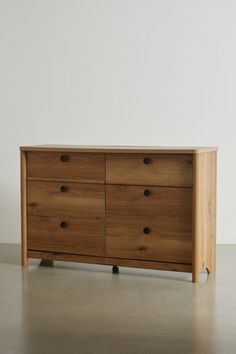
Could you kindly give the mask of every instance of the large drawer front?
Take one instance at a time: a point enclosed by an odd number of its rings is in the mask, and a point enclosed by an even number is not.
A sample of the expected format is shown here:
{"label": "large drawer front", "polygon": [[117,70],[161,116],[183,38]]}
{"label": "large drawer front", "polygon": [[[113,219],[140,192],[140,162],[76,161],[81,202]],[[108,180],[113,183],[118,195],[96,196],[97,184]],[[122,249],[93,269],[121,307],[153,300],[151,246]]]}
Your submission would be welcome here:
{"label": "large drawer front", "polygon": [[193,182],[192,155],[164,154],[107,154],[106,159],[106,182],[109,184],[145,185],[162,186],[192,187]]}
{"label": "large drawer front", "polygon": [[75,181],[87,183],[104,183],[105,177],[105,154],[99,153],[77,153],[65,152],[27,152],[27,178],[61,180]]}
{"label": "large drawer front", "polygon": [[105,256],[105,239],[104,220],[102,219],[77,218],[77,219],[69,217],[62,218],[56,217],[28,216],[28,249],[35,250],[57,252],[88,255]]}
{"label": "large drawer front", "polygon": [[27,185],[28,207],[28,215],[35,216],[50,216],[78,218],[94,218],[94,222],[96,222],[96,218],[105,218],[105,188],[103,185],[89,184],[66,183],[35,181],[28,181]]}
{"label": "large drawer front", "polygon": [[191,263],[192,257],[192,189],[188,188],[133,186],[115,186],[111,185],[106,187],[106,205],[107,209],[106,232],[106,246],[107,256],[121,258],[170,262]]}

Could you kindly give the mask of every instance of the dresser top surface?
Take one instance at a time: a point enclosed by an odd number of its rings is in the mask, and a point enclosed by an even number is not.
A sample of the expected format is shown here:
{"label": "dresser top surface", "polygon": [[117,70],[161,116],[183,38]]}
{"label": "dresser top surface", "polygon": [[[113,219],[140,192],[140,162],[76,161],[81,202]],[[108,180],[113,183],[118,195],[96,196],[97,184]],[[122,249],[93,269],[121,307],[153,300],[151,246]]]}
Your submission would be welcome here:
{"label": "dresser top surface", "polygon": [[162,146],[164,147],[158,146],[127,146],[105,145],[36,145],[32,146],[21,146],[20,149],[22,151],[60,151],[64,150],[74,152],[92,152],[115,153],[146,153],[144,152],[153,153],[160,153],[193,154],[202,153],[206,152],[217,151],[217,147],[170,147]]}

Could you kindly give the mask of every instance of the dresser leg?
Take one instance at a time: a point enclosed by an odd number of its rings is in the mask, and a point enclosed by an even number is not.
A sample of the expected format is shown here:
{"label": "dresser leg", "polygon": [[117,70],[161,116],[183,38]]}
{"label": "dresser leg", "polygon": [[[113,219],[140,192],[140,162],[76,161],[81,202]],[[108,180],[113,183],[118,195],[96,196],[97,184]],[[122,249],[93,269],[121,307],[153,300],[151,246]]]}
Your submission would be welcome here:
{"label": "dresser leg", "polygon": [[22,257],[21,262],[22,266],[27,266],[28,264],[28,259],[26,255],[25,258],[23,254]]}
{"label": "dresser leg", "polygon": [[53,260],[42,259],[40,262],[40,266],[51,267],[53,267]]}
{"label": "dresser leg", "polygon": [[199,272],[194,271],[192,274],[192,282],[195,283],[199,282],[199,276],[200,276]]}
{"label": "dresser leg", "polygon": [[119,267],[115,265],[112,267],[112,272],[116,274],[120,273],[119,272]]}

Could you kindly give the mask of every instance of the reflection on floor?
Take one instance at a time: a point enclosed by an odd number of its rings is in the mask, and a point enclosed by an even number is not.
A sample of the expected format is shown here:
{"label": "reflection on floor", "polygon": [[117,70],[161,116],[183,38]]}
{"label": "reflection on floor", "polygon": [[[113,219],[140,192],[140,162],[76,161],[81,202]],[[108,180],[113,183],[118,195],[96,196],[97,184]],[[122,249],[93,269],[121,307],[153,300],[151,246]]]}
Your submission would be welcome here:
{"label": "reflection on floor", "polygon": [[20,245],[0,245],[0,354],[75,354],[134,354],[186,354],[216,354],[236,354],[236,285],[235,279],[236,261],[236,246],[217,246],[217,276],[202,274],[200,284],[191,284],[191,274],[120,268],[120,274],[112,274],[110,267],[59,262],[55,262],[53,267],[42,267],[39,260],[31,260],[28,268],[21,268],[20,263]]}

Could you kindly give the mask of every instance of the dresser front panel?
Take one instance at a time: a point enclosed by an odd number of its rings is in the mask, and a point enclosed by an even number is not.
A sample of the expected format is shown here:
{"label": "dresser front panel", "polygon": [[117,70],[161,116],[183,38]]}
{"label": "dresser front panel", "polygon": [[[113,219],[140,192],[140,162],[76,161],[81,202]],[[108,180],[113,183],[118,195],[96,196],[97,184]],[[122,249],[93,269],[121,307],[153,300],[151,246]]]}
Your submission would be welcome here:
{"label": "dresser front panel", "polygon": [[76,181],[86,183],[104,183],[105,179],[105,154],[101,153],[80,153],[66,152],[60,151],[62,152],[27,152],[27,178],[40,179],[63,180]]}
{"label": "dresser front panel", "polygon": [[109,184],[145,185],[163,186],[192,187],[193,181],[192,155],[184,154],[179,155],[175,154],[124,154],[119,153],[115,154],[106,154],[106,182]]}
{"label": "dresser front panel", "polygon": [[[192,263],[192,188],[157,187],[143,186],[122,186],[108,185],[106,188],[106,255],[111,257],[170,262]],[[149,196],[143,195],[149,191]],[[145,235],[145,231],[150,232]]]}
{"label": "dresser front panel", "polygon": [[93,218],[95,224],[97,219],[105,219],[105,186],[97,184],[62,183],[56,182],[34,181],[28,181],[27,186],[27,205],[28,215],[33,216],[54,216],[63,218],[67,217],[76,218]]}
{"label": "dresser front panel", "polygon": [[28,216],[28,249],[35,250],[57,252],[86,255],[105,256],[105,226],[103,218],[88,218],[84,217],[80,218],[73,218],[68,216],[63,218],[61,217]]}

